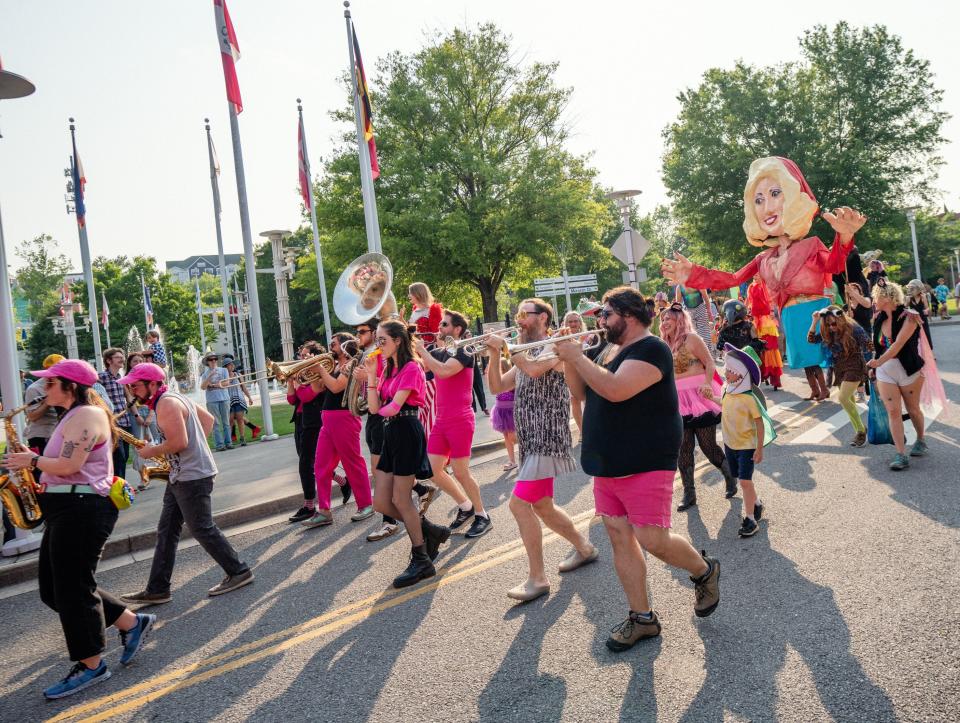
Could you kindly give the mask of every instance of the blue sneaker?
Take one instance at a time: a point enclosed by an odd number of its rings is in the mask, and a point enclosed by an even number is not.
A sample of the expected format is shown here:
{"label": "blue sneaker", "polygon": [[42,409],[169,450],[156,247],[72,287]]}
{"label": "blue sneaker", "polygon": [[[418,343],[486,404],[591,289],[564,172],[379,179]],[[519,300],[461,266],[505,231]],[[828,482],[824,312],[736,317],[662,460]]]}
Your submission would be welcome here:
{"label": "blue sneaker", "polygon": [[136,627],[128,631],[119,631],[121,642],[123,646],[123,652],[119,661],[124,665],[129,665],[136,654],[139,650],[146,639],[157,619],[156,615],[150,614],[138,614],[137,615],[138,622]]}
{"label": "blue sneaker", "polygon": [[77,662],[71,669],[67,676],[60,682],[44,690],[44,697],[51,700],[69,696],[97,683],[104,681],[111,677],[111,673],[102,659],[97,669],[89,669],[81,662]]}

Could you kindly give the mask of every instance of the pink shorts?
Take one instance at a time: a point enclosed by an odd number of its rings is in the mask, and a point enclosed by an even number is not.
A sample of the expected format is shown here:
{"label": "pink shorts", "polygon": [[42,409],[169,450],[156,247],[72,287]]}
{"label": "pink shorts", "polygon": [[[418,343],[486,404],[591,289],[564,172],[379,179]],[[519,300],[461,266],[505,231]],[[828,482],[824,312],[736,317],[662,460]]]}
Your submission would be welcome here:
{"label": "pink shorts", "polygon": [[475,427],[475,419],[471,413],[471,416],[459,419],[446,420],[442,419],[435,420],[427,441],[427,455],[442,455],[452,459],[467,458],[471,456],[471,450]]}
{"label": "pink shorts", "polygon": [[554,478],[549,477],[536,480],[516,480],[512,495],[528,503],[533,504],[546,497],[553,497],[554,493]]}
{"label": "pink shorts", "polygon": [[594,488],[595,508],[598,515],[613,517],[627,517],[633,526],[655,526],[665,528],[671,528],[671,513],[675,470],[657,470],[617,478],[594,476]]}

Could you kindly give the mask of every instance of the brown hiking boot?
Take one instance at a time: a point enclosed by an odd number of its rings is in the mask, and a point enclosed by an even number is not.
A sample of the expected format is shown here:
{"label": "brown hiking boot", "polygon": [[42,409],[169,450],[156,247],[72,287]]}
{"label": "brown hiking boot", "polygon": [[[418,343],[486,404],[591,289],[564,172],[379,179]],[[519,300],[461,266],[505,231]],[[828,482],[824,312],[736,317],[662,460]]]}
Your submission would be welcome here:
{"label": "brown hiking boot", "polygon": [[606,642],[606,646],[610,651],[619,652],[627,650],[640,640],[660,636],[661,626],[656,612],[652,610],[650,619],[631,611],[626,620],[613,628],[609,637]]}
{"label": "brown hiking boot", "polygon": [[165,592],[153,593],[146,590],[134,593],[126,593],[121,595],[120,599],[127,604],[142,607],[163,604],[170,602],[172,598],[170,592]]}
{"label": "brown hiking boot", "polygon": [[699,578],[690,578],[695,585],[695,614],[699,617],[707,617],[713,612],[719,603],[720,597],[719,587],[720,571],[720,564],[718,560],[708,557],[702,549],[701,556],[710,568]]}

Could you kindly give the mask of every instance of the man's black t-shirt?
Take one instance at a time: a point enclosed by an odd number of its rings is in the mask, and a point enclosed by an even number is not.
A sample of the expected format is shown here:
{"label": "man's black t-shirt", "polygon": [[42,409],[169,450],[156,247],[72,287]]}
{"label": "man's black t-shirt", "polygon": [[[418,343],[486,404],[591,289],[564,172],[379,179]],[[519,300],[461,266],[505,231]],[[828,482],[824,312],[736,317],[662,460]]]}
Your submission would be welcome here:
{"label": "man's black t-shirt", "polygon": [[436,360],[445,363],[449,358],[454,358],[466,369],[472,369],[475,363],[476,357],[467,354],[462,348],[458,349],[456,354],[451,357],[444,349],[436,348],[429,352]]}
{"label": "man's black t-shirt", "polygon": [[605,367],[613,374],[627,359],[649,363],[661,371],[662,379],[629,399],[619,402],[608,401],[587,386],[583,422],[584,434],[581,455],[581,466],[590,476],[619,477],[645,472],[676,469],[683,430],[673,372],[673,357],[668,346],[657,337],[648,336],[622,349]]}

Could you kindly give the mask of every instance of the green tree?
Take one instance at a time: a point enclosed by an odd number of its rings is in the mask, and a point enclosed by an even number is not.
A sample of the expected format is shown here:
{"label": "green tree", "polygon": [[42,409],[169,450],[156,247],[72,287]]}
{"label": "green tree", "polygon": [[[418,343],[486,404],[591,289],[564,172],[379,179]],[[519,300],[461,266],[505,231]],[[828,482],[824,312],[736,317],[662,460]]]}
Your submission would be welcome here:
{"label": "green tree", "polygon": [[[446,305],[481,311],[487,321],[498,318],[497,292],[506,280],[516,289],[528,285],[533,276],[547,268],[559,273],[557,246],[562,244],[575,268],[581,258],[609,266],[609,253],[600,242],[615,222],[610,205],[596,189],[595,173],[583,159],[564,150],[569,131],[563,115],[572,91],[554,84],[556,63],[519,64],[510,37],[491,24],[468,30],[454,30],[413,55],[391,54],[380,65],[383,92],[374,98],[381,177],[376,184],[384,250],[393,262],[398,276],[393,289],[403,304],[403,285],[415,279],[426,281]],[[318,213],[328,242],[323,251],[338,268],[366,249],[354,135],[348,134],[325,167],[317,192]],[[336,115],[353,127],[352,104]]]}
{"label": "green tree", "polygon": [[[800,37],[801,62],[760,68],[738,63],[731,70],[708,69],[699,87],[680,92],[681,111],[676,121],[664,130],[663,178],[671,197],[682,235],[690,239],[690,251],[698,261],[730,266],[743,262],[756,252],[744,242],[742,193],[748,167],[755,158],[771,155],[785,156],[798,162],[823,209],[850,204],[872,219],[858,236],[860,248],[878,246],[889,234],[886,228],[903,226],[900,208],[913,202],[930,203],[935,195],[936,168],[943,163],[937,152],[945,141],[940,131],[948,116],[938,109],[944,93],[935,87],[929,63],[903,47],[901,40],[881,26],[856,28],[840,22],[832,29],[816,26]],[[817,220],[812,231],[829,241],[833,234],[825,221]]]}
{"label": "green tree", "polygon": [[42,234],[29,241],[24,241],[16,247],[16,255],[26,264],[17,274],[16,281],[24,297],[28,302],[28,313],[31,320],[36,322],[42,319],[58,302],[60,289],[71,265],[66,256],[58,252],[58,242],[47,234]]}

